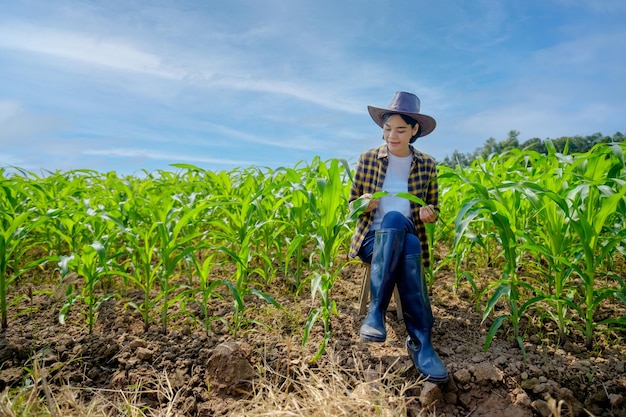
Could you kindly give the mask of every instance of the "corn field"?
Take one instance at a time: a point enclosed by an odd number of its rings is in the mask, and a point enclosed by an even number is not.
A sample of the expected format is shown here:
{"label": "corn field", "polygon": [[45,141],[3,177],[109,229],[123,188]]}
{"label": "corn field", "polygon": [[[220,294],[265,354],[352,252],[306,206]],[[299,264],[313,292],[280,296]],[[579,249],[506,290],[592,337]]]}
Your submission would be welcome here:
{"label": "corn field", "polygon": [[[303,345],[310,342],[311,331],[319,325],[325,336],[312,360],[321,357],[332,335],[331,318],[339,312],[332,296],[333,285],[348,262],[347,255],[355,216],[347,209],[352,168],[346,160],[316,160],[278,169],[252,167],[216,172],[189,165],[173,165],[177,172],[159,171],[138,177],[84,170],[53,172],[40,176],[20,169],[0,169],[0,297],[1,329],[11,325],[9,307],[18,314],[31,313],[27,295],[19,289],[28,284],[40,292],[64,283],[67,290],[57,320],[84,323],[85,332],[93,332],[101,303],[114,297],[139,314],[146,330],[155,325],[167,333],[174,307],[184,315],[188,304],[200,305],[206,314],[192,316],[207,333],[215,320],[225,323],[235,339],[243,327],[264,325],[249,318],[249,297],[258,297],[279,310],[275,288],[288,288],[294,297],[311,297],[310,312],[301,329]],[[600,144],[585,154],[560,154],[552,147],[546,155],[534,152],[516,151],[477,160],[470,167],[439,167],[441,219],[429,232],[432,245],[440,249],[427,275],[432,283],[441,268],[453,268],[456,278],[455,290],[462,286],[470,288],[489,328],[485,349],[506,323],[522,351],[524,342],[523,319],[556,325],[560,339],[572,334],[582,337],[590,348],[599,333],[626,331],[626,317],[615,314],[597,314],[607,304],[626,304],[624,256],[626,248],[626,175],[622,144]],[[217,296],[232,299],[232,312],[216,318],[207,313]],[[482,267],[498,270],[500,279],[488,282],[478,273]],[[216,268],[230,264],[229,275],[214,273]],[[141,293],[141,301],[131,301],[130,293]],[[80,317],[73,307],[81,303]]]}

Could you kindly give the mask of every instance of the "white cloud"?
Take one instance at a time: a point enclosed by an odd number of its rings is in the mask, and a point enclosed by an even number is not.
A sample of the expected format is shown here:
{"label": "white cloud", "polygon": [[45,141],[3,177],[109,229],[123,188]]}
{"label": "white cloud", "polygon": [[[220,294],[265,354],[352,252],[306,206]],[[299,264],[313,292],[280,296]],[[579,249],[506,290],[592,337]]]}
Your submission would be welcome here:
{"label": "white cloud", "polygon": [[26,109],[19,103],[13,100],[0,100],[0,140],[3,145],[14,144],[23,144],[23,139],[35,134],[43,132],[48,132],[57,130],[66,124],[62,117],[33,112]]}
{"label": "white cloud", "polygon": [[[222,60],[222,52],[213,56],[214,51],[208,51],[209,58],[199,59],[188,56],[189,62],[181,62],[176,66],[167,65],[166,61],[175,61],[174,55],[164,56],[142,50],[129,41],[121,39],[110,39],[102,36],[36,26],[20,23],[5,23],[0,24],[0,48],[19,50],[79,62],[83,64],[116,71],[149,75],[171,80],[194,84],[202,88],[215,88],[257,92],[289,97],[301,101],[315,104],[325,108],[354,113],[360,112],[352,102],[336,98],[333,89],[320,88],[310,81],[297,78],[293,79],[286,78],[276,79],[255,75],[255,69],[238,58],[246,55],[246,50],[233,48],[229,50],[232,57]],[[248,68],[245,72],[230,66],[238,64]],[[135,83],[125,87],[137,91],[142,91]],[[79,68],[72,67],[71,71],[80,71]],[[139,84],[147,82],[143,79]]]}
{"label": "white cloud", "polygon": [[[626,27],[616,30],[608,30],[601,33],[581,34],[571,39],[537,51],[532,58],[538,70],[549,71],[549,75],[557,75],[559,79],[566,79],[576,76],[582,80],[588,75],[598,74],[602,77],[608,75],[616,76],[621,81],[623,74],[623,69],[626,64],[626,56],[623,52],[623,47],[626,43]],[[592,83],[603,83],[607,80],[595,78]],[[621,82],[616,87],[624,86]]]}
{"label": "white cloud", "polygon": [[242,131],[234,129],[228,127],[207,122],[206,125],[210,127],[210,129],[227,138],[226,141],[244,142],[270,146],[276,148],[280,148],[298,150],[318,150],[324,147],[324,144],[316,141],[309,140],[298,140],[297,138],[293,138],[290,140],[278,139],[257,135],[251,134],[246,131]]}
{"label": "white cloud", "polygon": [[191,162],[195,162],[224,165],[243,166],[254,165],[255,161],[205,157],[189,154],[180,154],[168,152],[161,152],[145,149],[121,148],[115,148],[113,149],[88,149],[81,152],[82,154],[92,156],[99,156],[119,158],[138,158],[163,161],[167,161],[173,163],[177,161]]}
{"label": "white cloud", "polygon": [[158,56],[141,50],[122,40],[107,39],[99,36],[16,23],[5,23],[0,26],[0,47],[43,54],[65,59],[69,59],[83,63],[118,70],[148,74],[166,78],[180,79],[184,76],[184,72],[171,68],[166,67]]}

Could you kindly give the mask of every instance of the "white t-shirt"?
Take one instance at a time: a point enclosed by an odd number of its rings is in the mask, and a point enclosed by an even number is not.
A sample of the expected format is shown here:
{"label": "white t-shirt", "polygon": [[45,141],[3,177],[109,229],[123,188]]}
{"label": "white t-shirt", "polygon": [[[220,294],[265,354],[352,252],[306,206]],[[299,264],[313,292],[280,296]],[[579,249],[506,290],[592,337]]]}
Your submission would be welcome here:
{"label": "white t-shirt", "polygon": [[[409,156],[403,157],[398,157],[389,152],[388,153],[389,162],[382,190],[394,194],[401,192],[408,192],[408,182],[413,156],[412,152]],[[398,211],[410,220],[411,218],[411,212],[410,201],[404,198],[400,198],[391,196],[381,197],[378,208],[375,212],[372,225],[370,230],[376,230],[380,229],[381,222],[386,213],[393,211]]]}

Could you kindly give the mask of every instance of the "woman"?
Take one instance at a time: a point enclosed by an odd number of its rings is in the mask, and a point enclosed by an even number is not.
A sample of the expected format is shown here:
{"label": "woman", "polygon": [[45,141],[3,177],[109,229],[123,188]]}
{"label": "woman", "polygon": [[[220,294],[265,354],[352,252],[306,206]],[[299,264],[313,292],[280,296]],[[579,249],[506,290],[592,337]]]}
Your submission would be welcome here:
{"label": "woman", "polygon": [[[431,333],[433,319],[422,265],[429,266],[429,249],[424,223],[435,222],[439,213],[436,163],[433,158],[415,149],[411,144],[419,137],[425,136],[434,130],[436,123],[432,117],[420,113],[420,101],[416,95],[398,91],[387,108],[367,107],[371,117],[383,130],[384,145],[364,152],[359,158],[350,195],[351,206],[358,199],[368,202],[364,212],[359,216],[349,252],[352,258],[358,256],[363,262],[371,264],[370,299],[368,313],[360,329],[360,338],[370,341],[382,342],[386,340],[385,315],[395,284],[399,291],[405,324],[408,332],[407,349],[418,371],[431,382],[443,383],[448,380],[447,370],[431,344]],[[428,205],[422,206],[407,199],[392,196],[400,192],[408,192],[422,199]],[[384,190],[390,194],[378,199],[372,199],[372,194]]]}

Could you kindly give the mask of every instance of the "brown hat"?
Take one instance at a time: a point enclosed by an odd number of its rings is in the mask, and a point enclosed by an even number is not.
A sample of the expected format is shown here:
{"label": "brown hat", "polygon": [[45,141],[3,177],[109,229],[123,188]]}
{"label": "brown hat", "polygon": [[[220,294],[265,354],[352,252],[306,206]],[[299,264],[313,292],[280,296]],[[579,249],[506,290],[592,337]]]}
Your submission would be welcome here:
{"label": "brown hat", "polygon": [[383,116],[386,114],[404,114],[416,120],[420,127],[420,137],[425,136],[430,133],[436,128],[436,120],[430,116],[419,113],[420,109],[420,101],[418,97],[411,93],[399,91],[397,92],[387,108],[380,108],[368,106],[369,113],[373,120],[382,128],[384,123]]}

